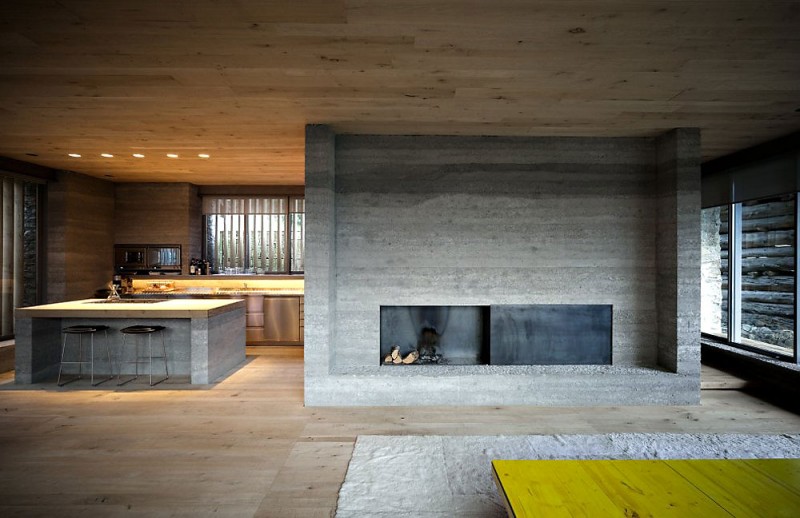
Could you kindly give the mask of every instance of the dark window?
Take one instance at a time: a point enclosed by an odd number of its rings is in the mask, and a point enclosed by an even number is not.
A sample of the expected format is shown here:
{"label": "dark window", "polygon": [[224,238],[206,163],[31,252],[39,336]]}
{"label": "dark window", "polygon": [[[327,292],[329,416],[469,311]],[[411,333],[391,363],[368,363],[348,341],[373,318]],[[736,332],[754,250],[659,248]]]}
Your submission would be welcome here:
{"label": "dark window", "polygon": [[793,193],[783,195],[704,209],[702,215],[701,332],[724,339],[727,343],[770,355],[796,359],[796,282],[797,256],[796,249],[797,195]]}
{"label": "dark window", "polygon": [[0,180],[0,194],[2,198],[2,212],[0,212],[0,229],[2,233],[2,250],[0,250],[0,266],[2,270],[2,286],[0,296],[0,339],[10,338],[14,333],[14,308],[34,305],[39,302],[39,251],[39,234],[40,192],[43,188],[41,184],[3,176]]}

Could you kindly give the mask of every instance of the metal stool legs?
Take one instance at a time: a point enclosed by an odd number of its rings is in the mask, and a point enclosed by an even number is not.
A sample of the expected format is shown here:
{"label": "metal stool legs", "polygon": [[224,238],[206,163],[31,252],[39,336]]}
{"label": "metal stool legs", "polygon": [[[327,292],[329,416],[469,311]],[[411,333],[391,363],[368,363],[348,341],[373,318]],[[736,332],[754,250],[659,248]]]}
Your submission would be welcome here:
{"label": "metal stool legs", "polygon": [[[123,336],[123,342],[120,352],[118,370],[118,386],[123,385],[139,377],[139,363],[149,363],[149,385],[153,386],[162,382],[169,378],[164,332],[164,326],[150,326],[138,325],[120,329]],[[153,383],[153,359],[163,359],[165,373],[165,377]],[[134,345],[134,360],[123,360],[122,357],[125,352],[127,335],[133,335]],[[153,356],[152,335],[157,332],[161,335],[162,347],[162,356]],[[129,364],[131,363],[135,364],[135,375],[129,379],[123,382],[121,378],[123,364]],[[135,336],[147,334],[148,344],[148,355],[142,356],[139,349],[139,341]]]}
{"label": "metal stool legs", "polygon": [[[113,378],[113,367],[108,340],[108,326],[71,326],[62,330],[64,336],[62,346],[61,358],[57,383],[60,387],[78,379],[82,379],[82,366],[87,362],[90,366],[90,382],[92,386],[96,386]],[[95,383],[94,378],[94,362],[95,358],[94,345],[94,335],[100,330],[104,331],[106,353],[109,370],[109,377]],[[67,339],[69,335],[77,335],[78,339],[78,360],[65,360],[67,345]],[[78,376],[62,383],[63,366],[73,364],[78,364]],[[88,334],[90,338],[90,344],[89,359],[84,361],[83,354],[82,336]]]}

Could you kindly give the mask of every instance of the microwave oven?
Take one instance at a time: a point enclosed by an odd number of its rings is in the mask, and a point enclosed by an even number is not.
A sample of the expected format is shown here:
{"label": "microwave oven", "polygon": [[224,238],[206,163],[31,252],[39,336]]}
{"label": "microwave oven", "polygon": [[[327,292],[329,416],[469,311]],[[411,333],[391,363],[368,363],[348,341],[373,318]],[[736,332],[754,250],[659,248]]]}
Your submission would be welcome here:
{"label": "microwave oven", "polygon": [[150,244],[140,245],[122,244],[114,246],[115,270],[120,273],[137,274],[164,273],[181,273],[181,245],[166,245]]}

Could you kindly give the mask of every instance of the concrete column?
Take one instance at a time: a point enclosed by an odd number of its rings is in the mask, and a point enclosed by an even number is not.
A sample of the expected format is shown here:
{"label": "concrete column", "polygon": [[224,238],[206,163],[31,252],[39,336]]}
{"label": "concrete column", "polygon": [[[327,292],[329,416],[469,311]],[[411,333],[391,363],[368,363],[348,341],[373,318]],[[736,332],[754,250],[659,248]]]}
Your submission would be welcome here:
{"label": "concrete column", "polygon": [[658,137],[656,144],[657,186],[656,253],[657,276],[656,293],[658,336],[658,364],[671,371],[683,374],[700,373],[700,267],[701,263],[700,228],[700,189],[701,178],[700,167],[701,153],[699,128],[678,128]]}
{"label": "concrete column", "polygon": [[335,329],[334,319],[335,307],[335,133],[326,125],[307,125],[306,130],[305,169],[306,234],[305,249],[306,255],[305,278],[305,318],[304,341],[306,404],[313,404],[310,387],[318,377],[327,376],[330,371]]}

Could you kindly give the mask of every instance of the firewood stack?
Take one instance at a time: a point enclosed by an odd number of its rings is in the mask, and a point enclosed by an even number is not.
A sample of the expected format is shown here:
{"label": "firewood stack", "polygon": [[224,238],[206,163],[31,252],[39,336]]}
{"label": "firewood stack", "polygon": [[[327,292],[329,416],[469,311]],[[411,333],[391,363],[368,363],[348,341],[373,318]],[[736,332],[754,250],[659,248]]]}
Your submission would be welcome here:
{"label": "firewood stack", "polygon": [[384,363],[391,364],[411,364],[417,362],[419,355],[418,350],[412,350],[409,354],[404,357],[400,354],[400,347],[396,345],[392,346],[391,353],[387,355],[384,359]]}

